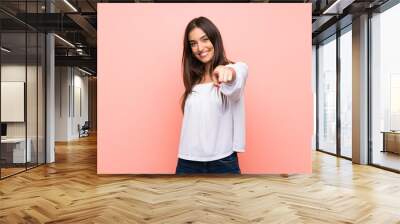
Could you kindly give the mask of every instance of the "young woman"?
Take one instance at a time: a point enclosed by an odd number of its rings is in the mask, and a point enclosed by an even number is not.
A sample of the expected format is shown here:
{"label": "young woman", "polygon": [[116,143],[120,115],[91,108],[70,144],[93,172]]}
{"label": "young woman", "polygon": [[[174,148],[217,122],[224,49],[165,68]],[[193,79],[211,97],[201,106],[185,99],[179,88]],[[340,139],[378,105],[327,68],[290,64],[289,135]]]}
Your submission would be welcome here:
{"label": "young woman", "polygon": [[226,58],[222,38],[218,29],[210,20],[204,17],[198,17],[189,22],[185,30],[182,62],[185,91],[183,95],[181,109],[184,114],[180,139],[178,160],[175,174],[223,173],[241,173],[237,156],[237,152],[244,152],[245,142],[245,119],[243,93],[247,76],[248,66],[242,62],[234,63]]}

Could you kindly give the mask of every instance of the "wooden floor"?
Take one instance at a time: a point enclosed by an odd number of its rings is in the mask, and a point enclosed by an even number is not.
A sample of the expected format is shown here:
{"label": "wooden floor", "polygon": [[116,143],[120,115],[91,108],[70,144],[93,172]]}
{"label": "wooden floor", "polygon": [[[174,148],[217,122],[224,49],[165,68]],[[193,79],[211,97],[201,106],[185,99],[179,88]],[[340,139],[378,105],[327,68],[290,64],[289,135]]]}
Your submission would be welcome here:
{"label": "wooden floor", "polygon": [[96,175],[96,137],[88,137],[79,141],[56,145],[56,163],[39,167],[0,181],[0,223],[175,223],[337,223],[366,223],[377,224],[400,223],[400,175],[369,166],[354,165],[349,161],[318,152],[313,154],[313,175],[291,175],[287,176],[273,175],[262,175],[179,177],[172,175],[130,175],[100,176]]}
{"label": "wooden floor", "polygon": [[18,164],[18,167],[11,167],[1,168],[1,178],[5,178],[9,176],[14,175],[18,173],[26,171],[28,169],[32,169],[38,166],[37,165],[36,163],[27,163],[26,167],[25,168],[25,164]]}
{"label": "wooden floor", "polygon": [[26,168],[25,167],[21,168],[17,167],[19,168],[1,168],[1,176],[2,178],[18,173],[26,170]]}

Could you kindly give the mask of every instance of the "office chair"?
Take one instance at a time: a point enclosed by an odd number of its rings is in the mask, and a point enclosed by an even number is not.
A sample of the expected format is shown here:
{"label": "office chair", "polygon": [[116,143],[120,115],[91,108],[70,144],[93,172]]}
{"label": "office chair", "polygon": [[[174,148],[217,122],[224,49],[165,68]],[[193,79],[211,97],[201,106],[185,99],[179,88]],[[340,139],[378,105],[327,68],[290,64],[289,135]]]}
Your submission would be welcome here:
{"label": "office chair", "polygon": [[78,125],[79,131],[79,138],[82,137],[86,137],[90,134],[88,132],[90,128],[89,121],[85,121],[84,125],[83,126],[79,128],[80,125]]}

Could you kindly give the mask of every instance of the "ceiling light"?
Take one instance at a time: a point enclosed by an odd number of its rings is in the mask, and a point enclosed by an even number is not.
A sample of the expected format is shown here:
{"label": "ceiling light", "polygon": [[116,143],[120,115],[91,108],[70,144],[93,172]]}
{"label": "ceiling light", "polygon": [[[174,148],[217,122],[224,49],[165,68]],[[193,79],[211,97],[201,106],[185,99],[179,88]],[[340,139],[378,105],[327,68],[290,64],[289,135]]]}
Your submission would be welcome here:
{"label": "ceiling light", "polygon": [[10,53],[12,51],[6,48],[2,47],[1,46],[1,51],[3,51],[7,53]]}
{"label": "ceiling light", "polygon": [[354,2],[356,0],[337,0],[325,10],[324,11],[322,14],[342,14],[344,9]]}
{"label": "ceiling light", "polygon": [[56,34],[53,35],[68,45],[74,48],[75,48],[75,45],[74,45],[65,39],[60,36]]}
{"label": "ceiling light", "polygon": [[69,0],[64,0],[64,1],[73,11],[78,12],[78,10],[69,2],[67,1]]}
{"label": "ceiling light", "polygon": [[92,76],[93,74],[89,72],[78,67],[78,71],[79,70],[84,73],[89,75]]}

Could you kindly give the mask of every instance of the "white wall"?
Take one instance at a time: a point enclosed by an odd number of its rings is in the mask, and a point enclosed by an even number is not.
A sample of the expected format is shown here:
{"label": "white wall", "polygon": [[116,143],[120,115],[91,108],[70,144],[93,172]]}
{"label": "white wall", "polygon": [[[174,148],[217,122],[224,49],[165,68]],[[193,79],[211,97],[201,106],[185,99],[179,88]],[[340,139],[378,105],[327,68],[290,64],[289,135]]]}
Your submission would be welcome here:
{"label": "white wall", "polygon": [[56,67],[55,70],[55,141],[68,141],[68,123],[67,123],[69,115],[69,110],[68,112],[69,105],[68,101],[69,101],[68,90],[70,82],[69,68],[65,67]]}
{"label": "white wall", "polygon": [[[86,76],[76,68],[68,67],[56,67],[56,81],[55,88],[56,86],[55,97],[55,118],[56,122],[55,141],[67,141],[79,138],[78,128],[78,124],[83,125],[88,119],[88,77]],[[78,109],[81,105],[81,111]]]}
{"label": "white wall", "polygon": [[[72,126],[72,133],[71,133],[74,137],[78,137],[79,133],[77,128],[78,124],[83,125],[85,121],[88,121],[88,78],[87,76],[83,77],[79,71],[80,70],[74,70],[75,74],[74,77],[75,97],[74,95],[75,102],[74,106],[75,105],[74,109],[75,113],[73,113]],[[77,76],[77,71],[79,72]],[[78,110],[81,109],[81,111]]]}

